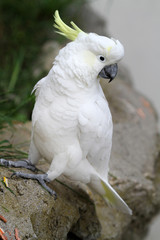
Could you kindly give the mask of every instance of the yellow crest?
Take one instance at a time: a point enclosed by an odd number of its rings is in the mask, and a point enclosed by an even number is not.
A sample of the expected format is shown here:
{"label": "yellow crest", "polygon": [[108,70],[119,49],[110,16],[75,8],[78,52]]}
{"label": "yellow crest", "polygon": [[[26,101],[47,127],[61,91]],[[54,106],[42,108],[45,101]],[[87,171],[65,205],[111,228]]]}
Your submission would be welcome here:
{"label": "yellow crest", "polygon": [[75,40],[80,32],[83,32],[75,23],[71,21],[72,22],[70,22],[73,28],[70,27],[63,22],[59,15],[59,13],[57,9],[55,12],[54,19],[55,17],[55,22],[54,27],[58,29],[59,30],[61,31],[55,31],[58,33],[73,41]]}

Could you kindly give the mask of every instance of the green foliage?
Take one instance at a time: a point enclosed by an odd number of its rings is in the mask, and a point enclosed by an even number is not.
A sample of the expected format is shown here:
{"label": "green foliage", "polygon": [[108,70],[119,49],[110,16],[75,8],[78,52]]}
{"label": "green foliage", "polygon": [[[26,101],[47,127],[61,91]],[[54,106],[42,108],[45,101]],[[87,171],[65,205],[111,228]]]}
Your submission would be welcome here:
{"label": "green foliage", "polygon": [[0,148],[1,158],[5,158],[9,160],[10,159],[27,159],[28,155],[28,153],[21,150],[20,151],[21,146],[17,145],[14,145],[14,146],[7,140],[3,140],[1,141],[0,142]]}
{"label": "green foliage", "polygon": [[34,101],[34,97],[30,96],[30,93],[35,83],[47,73],[42,72],[38,77],[33,76],[33,66],[37,59],[44,42],[50,39],[54,39],[58,37],[54,34],[53,23],[53,15],[56,9],[58,9],[63,17],[67,9],[70,5],[74,6],[74,10],[77,11],[84,1],[80,0],[57,0],[59,1],[51,0],[1,0],[0,3],[0,129],[4,122],[12,123],[12,120],[25,121],[30,119]]}

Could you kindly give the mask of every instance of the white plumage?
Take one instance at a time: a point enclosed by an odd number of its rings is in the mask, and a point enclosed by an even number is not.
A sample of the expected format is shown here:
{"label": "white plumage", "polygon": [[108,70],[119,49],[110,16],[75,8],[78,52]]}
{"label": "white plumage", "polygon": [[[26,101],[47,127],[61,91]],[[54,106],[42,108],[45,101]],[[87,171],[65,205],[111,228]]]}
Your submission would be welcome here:
{"label": "white plumage", "polygon": [[106,201],[127,213],[131,214],[131,211],[126,204],[108,183],[108,165],[110,156],[112,141],[112,119],[109,107],[99,82],[100,79],[99,74],[104,67],[112,65],[116,63],[123,57],[124,51],[123,47],[119,41],[102,36],[97,35],[93,33],[87,34],[81,31],[75,40],[67,44],[59,53],[54,62],[53,66],[48,75],[37,83],[33,90],[36,95],[36,101],[32,117],[32,136],[29,154],[29,160],[32,164],[36,164],[41,157],[42,157],[51,163],[50,167],[47,173],[50,180],[53,180],[62,174],[73,181],[79,181],[88,185],[94,190],[103,196]]}

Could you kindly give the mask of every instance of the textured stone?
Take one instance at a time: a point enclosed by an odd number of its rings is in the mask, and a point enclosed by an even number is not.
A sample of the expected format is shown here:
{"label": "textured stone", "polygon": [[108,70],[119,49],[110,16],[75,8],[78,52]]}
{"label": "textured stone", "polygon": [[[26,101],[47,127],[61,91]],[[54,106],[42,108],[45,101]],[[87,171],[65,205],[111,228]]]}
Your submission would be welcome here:
{"label": "textured stone", "polygon": [[[113,118],[114,125],[113,144],[110,165],[110,181],[115,189],[123,198],[133,210],[133,214],[131,224],[128,219],[125,223],[129,224],[127,233],[123,229],[127,226],[124,226],[125,221],[123,221],[123,226],[121,226],[122,223],[120,219],[120,224],[114,228],[109,238],[108,236],[108,229],[102,225],[102,234],[104,235],[104,239],[121,239],[121,237],[125,232],[127,240],[132,238],[130,237],[135,235],[135,239],[137,240],[139,235],[143,233],[148,221],[153,215],[160,204],[159,189],[157,189],[157,184],[155,184],[156,179],[159,174],[155,168],[155,165],[159,160],[158,154],[160,149],[158,145],[159,141],[158,137],[157,120],[156,114],[154,109],[150,102],[143,96],[134,90],[131,84],[125,82],[120,79],[116,79],[112,84],[106,85],[105,81],[102,82],[103,88],[109,102]],[[123,240],[126,239],[123,235]]]}
{"label": "textured stone", "polygon": [[[70,189],[55,180],[53,186],[58,195],[58,199],[56,200],[47,193],[37,182],[30,180],[24,180],[15,178],[10,180],[11,173],[8,169],[0,167],[0,180],[5,175],[9,181],[9,187],[13,192],[12,194],[8,189],[4,187],[2,183],[0,185],[3,190],[0,194],[0,214],[7,219],[7,223],[0,222],[0,227],[6,232],[6,236],[9,237],[7,232],[8,230],[13,234],[15,228],[19,229],[19,235],[22,240],[29,239],[43,239],[47,240],[56,239],[67,239],[67,235],[69,232],[74,233],[78,236],[83,236],[83,239],[96,239],[100,234],[100,225],[95,213],[95,206],[84,192],[75,193]],[[88,222],[87,219],[91,219]]]}

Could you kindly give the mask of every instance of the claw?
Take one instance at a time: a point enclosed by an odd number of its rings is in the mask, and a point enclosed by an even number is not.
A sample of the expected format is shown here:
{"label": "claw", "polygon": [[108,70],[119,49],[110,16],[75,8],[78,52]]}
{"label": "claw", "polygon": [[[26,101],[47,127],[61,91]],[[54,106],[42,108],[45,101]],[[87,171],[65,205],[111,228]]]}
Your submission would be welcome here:
{"label": "claw", "polygon": [[25,168],[35,172],[39,170],[32,164],[26,160],[13,161],[2,159],[0,159],[0,165],[7,167],[12,167],[21,168]]}
{"label": "claw", "polygon": [[19,172],[15,172],[11,175],[11,179],[14,176],[23,178],[27,179],[31,179],[36,180],[41,184],[43,188],[47,190],[51,195],[54,195],[54,197],[56,200],[57,196],[56,192],[51,189],[51,188],[46,185],[46,182],[50,182],[50,181],[47,174],[31,174]]}

